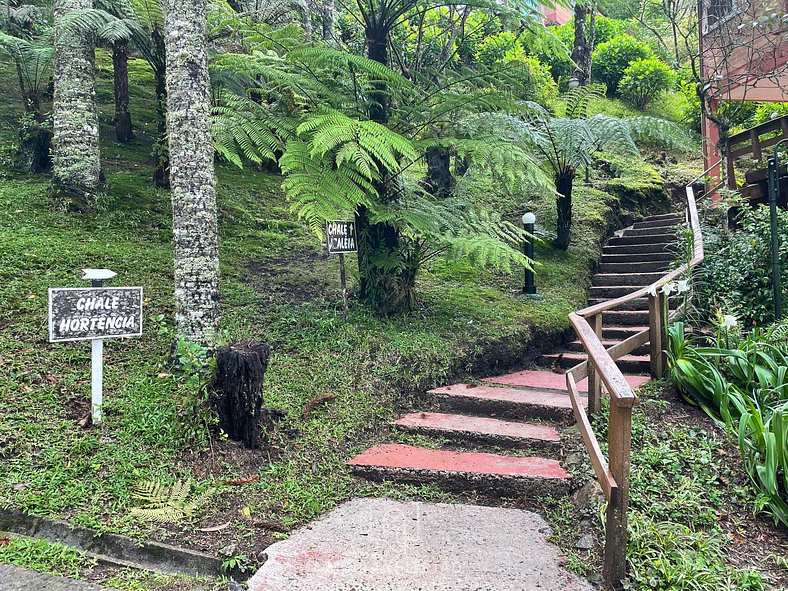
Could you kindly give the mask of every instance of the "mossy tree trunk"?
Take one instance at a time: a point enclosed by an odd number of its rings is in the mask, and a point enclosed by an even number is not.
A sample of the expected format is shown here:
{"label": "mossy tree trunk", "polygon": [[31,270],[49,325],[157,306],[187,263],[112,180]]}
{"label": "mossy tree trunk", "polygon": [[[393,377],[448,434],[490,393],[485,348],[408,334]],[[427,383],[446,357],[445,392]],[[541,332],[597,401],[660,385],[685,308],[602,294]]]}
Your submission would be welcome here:
{"label": "mossy tree trunk", "polygon": [[40,98],[36,90],[27,89],[21,67],[17,63],[17,71],[25,105],[25,116],[21,119],[18,135],[19,142],[14,159],[14,167],[25,172],[36,174],[42,174],[50,171],[52,163],[51,152],[52,131],[48,125],[47,118],[42,111]]}
{"label": "mossy tree trunk", "polygon": [[555,185],[558,195],[556,199],[557,213],[557,232],[556,247],[561,250],[567,250],[569,246],[572,221],[572,193],[575,171],[572,167],[558,173],[555,178]]}
{"label": "mossy tree trunk", "polygon": [[166,46],[167,118],[171,165],[170,172],[175,260],[176,332],[180,339],[212,348],[219,328],[218,238],[216,192],[214,170],[214,152],[211,133],[210,98],[210,83],[208,70],[206,0],[167,0],[165,31]]}
{"label": "mossy tree trunk", "polygon": [[73,11],[92,8],[92,0],[54,0],[53,6],[55,19],[54,46],[54,89],[53,108],[54,132],[52,144],[53,150],[53,184],[57,192],[68,196],[92,201],[103,191],[103,178],[100,156],[99,129],[95,93],[95,65],[94,36],[87,32],[63,25],[64,16]]}
{"label": "mossy tree trunk", "polygon": [[425,181],[426,188],[434,195],[441,198],[445,198],[451,196],[456,186],[457,182],[451,171],[451,150],[447,147],[435,147],[427,150],[425,154],[425,158],[427,166],[427,171]]}
{"label": "mossy tree trunk", "polygon": [[321,17],[322,33],[323,40],[327,42],[331,46],[335,46],[334,35],[336,16],[335,0],[321,0],[319,12]]}
{"label": "mossy tree trunk", "polygon": [[[367,208],[362,206],[357,209],[356,218],[359,241],[358,263],[359,267],[359,300],[371,306],[378,314],[389,315],[407,311],[411,303],[412,285],[408,284],[410,273],[406,272],[403,256],[403,248],[402,239],[397,228],[390,223],[371,223]],[[388,45],[388,31],[383,28],[367,25],[366,30],[366,43],[368,57],[384,65],[389,66]],[[376,90],[371,93],[369,111],[370,119],[384,125],[388,123],[390,112],[390,98],[385,82],[379,82],[374,85]],[[384,203],[390,198],[388,184],[385,180],[374,184],[378,201]]]}
{"label": "mossy tree trunk", "polygon": [[115,106],[115,126],[117,141],[125,144],[133,139],[133,131],[131,115],[129,108],[128,52],[128,40],[118,40],[113,45],[113,62]]}

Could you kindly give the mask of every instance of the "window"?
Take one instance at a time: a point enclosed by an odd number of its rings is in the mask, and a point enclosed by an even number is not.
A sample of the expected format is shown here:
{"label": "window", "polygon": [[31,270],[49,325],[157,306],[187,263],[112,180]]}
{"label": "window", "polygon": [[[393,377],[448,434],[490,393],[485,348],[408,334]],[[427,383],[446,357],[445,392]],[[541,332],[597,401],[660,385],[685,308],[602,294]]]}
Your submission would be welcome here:
{"label": "window", "polygon": [[734,16],[738,11],[738,4],[737,0],[707,0],[704,4],[704,33],[714,29],[722,23]]}

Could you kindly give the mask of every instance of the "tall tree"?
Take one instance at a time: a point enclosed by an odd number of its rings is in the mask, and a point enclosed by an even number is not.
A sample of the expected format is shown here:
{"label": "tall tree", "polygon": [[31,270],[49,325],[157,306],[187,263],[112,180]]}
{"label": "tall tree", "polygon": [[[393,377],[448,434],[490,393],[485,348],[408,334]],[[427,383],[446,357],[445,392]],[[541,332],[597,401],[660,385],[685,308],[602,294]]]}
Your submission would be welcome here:
{"label": "tall tree", "polygon": [[133,129],[131,115],[129,108],[128,52],[129,46],[128,40],[123,39],[113,42],[113,61],[115,105],[115,127],[117,140],[122,143],[128,143],[133,137]]}
{"label": "tall tree", "polygon": [[593,4],[587,1],[577,1],[574,7],[574,39],[571,57],[575,65],[570,81],[570,89],[579,86],[585,86],[591,82],[591,66],[592,54],[594,49],[596,22],[596,13]]}
{"label": "tall tree", "polygon": [[218,233],[213,144],[211,130],[210,80],[208,68],[206,0],[168,0],[165,22],[167,105],[167,118],[171,167],[170,172],[175,256],[176,332],[181,339],[208,347],[213,345],[219,328]]}
{"label": "tall tree", "polygon": [[53,156],[53,183],[57,191],[70,196],[93,199],[102,191],[104,179],[100,159],[99,130],[95,94],[95,68],[94,35],[88,31],[70,26],[66,22],[66,16],[74,11],[92,9],[92,0],[54,0],[55,31],[54,36],[54,89],[53,112],[54,117]]}

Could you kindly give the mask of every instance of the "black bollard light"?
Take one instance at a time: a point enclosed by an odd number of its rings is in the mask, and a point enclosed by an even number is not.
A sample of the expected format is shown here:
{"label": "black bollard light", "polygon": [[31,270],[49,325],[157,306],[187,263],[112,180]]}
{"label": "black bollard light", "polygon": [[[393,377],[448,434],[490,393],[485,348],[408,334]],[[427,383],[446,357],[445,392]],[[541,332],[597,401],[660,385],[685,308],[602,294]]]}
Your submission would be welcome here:
{"label": "black bollard light", "polygon": [[[536,218],[534,213],[530,211],[521,216],[525,232],[528,233],[523,246],[525,256],[534,261],[534,239],[533,237]],[[541,295],[537,293],[535,285],[535,275],[533,270],[526,267],[524,273],[524,283],[523,292],[525,296],[534,299],[541,299]]]}

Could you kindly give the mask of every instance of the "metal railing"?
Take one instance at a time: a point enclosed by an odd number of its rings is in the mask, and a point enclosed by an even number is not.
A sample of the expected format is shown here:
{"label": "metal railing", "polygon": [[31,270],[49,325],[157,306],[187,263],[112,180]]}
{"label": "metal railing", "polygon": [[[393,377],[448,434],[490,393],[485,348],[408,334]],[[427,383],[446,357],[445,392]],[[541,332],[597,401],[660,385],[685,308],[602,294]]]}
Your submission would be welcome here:
{"label": "metal railing", "polygon": [[[709,172],[705,171],[698,179],[686,187],[687,205],[686,218],[693,235],[691,259],[650,285],[618,298],[585,308],[568,316],[588,356],[588,360],[567,371],[566,376],[567,387],[576,419],[593,468],[608,503],[606,517],[603,577],[608,584],[618,587],[626,575],[627,521],[631,443],[632,409],[639,404],[639,400],[617,365],[616,360],[649,343],[651,372],[653,377],[659,378],[664,375],[665,367],[666,317],[666,297],[661,290],[664,285],[675,280],[703,261],[704,256],[702,235],[693,184]],[[645,296],[649,298],[649,328],[634,335],[608,349],[602,343],[603,314]],[[588,417],[600,411],[603,385],[610,398],[610,412],[608,432],[608,458],[604,458]],[[588,377],[588,415],[584,408],[578,389],[578,383]]]}

